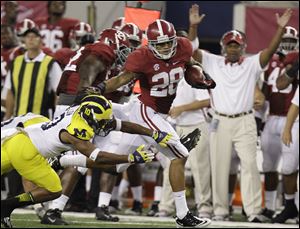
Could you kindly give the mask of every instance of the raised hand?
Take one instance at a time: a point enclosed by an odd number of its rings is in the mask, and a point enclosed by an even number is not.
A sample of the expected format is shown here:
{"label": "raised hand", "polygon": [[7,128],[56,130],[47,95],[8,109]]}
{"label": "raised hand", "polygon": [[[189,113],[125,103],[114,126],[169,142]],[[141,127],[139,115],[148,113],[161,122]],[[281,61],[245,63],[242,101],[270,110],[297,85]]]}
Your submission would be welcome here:
{"label": "raised hand", "polygon": [[189,18],[190,24],[191,26],[196,25],[198,25],[202,21],[205,16],[205,14],[203,14],[199,15],[199,5],[195,4],[193,4],[189,10]]}
{"label": "raised hand", "polygon": [[278,26],[279,26],[283,28],[286,26],[290,19],[292,15],[293,11],[289,8],[287,9],[286,9],[284,13],[279,18],[279,14],[277,12],[276,14],[277,22]]}

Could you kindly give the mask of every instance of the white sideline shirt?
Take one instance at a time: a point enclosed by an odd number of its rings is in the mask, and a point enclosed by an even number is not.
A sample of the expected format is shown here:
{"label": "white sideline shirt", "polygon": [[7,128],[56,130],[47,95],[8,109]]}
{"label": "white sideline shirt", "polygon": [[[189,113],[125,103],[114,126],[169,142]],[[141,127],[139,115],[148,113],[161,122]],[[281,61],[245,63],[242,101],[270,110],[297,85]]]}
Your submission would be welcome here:
{"label": "white sideline shirt", "polygon": [[[178,84],[176,96],[173,102],[172,107],[174,107],[182,105],[191,103],[197,100],[200,101],[210,99],[210,97],[208,91],[206,90],[192,88],[185,80],[184,77]],[[197,109],[199,110],[187,111],[182,113],[175,119],[176,121],[176,125],[187,126],[196,125],[198,124],[206,121],[204,114],[205,114],[205,109]]]}
{"label": "white sideline shirt", "polygon": [[252,110],[254,102],[254,94],[256,82],[259,78],[263,70],[260,65],[259,59],[260,53],[257,54],[250,57],[245,57],[244,61],[240,64],[236,63],[232,64],[229,63],[225,64],[225,57],[202,51],[202,62],[204,70],[207,72],[216,83],[216,87],[210,91],[211,93],[211,105],[213,109],[220,113],[231,115],[240,113]]}

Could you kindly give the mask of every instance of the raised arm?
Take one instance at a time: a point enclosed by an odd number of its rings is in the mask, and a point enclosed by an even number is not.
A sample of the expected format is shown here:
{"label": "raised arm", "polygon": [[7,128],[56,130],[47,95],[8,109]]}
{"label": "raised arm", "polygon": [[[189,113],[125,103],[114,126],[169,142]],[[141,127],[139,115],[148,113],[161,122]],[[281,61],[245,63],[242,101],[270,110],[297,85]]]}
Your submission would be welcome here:
{"label": "raised arm", "polygon": [[[193,4],[189,10],[189,30],[188,37],[190,41],[194,41],[197,38],[198,34],[198,26],[202,21],[205,16],[205,14],[203,14],[199,15],[199,7],[197,4]],[[202,60],[202,55],[200,51],[199,58],[198,62],[199,61],[201,64]]]}
{"label": "raised arm", "polygon": [[262,68],[263,68],[267,65],[270,60],[272,56],[276,51],[281,41],[284,31],[285,27],[289,21],[292,15],[292,11],[291,9],[287,9],[280,18],[278,14],[276,14],[278,28],[269,45],[267,48],[263,50],[260,56],[260,64]]}

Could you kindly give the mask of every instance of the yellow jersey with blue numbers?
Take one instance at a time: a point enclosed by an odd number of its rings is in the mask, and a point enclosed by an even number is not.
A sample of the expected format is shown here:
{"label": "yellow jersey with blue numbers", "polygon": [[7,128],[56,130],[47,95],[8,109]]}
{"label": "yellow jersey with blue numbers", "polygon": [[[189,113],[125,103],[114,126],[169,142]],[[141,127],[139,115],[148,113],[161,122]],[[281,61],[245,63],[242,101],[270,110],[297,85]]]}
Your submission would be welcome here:
{"label": "yellow jersey with blue numbers", "polygon": [[67,144],[61,141],[60,134],[62,131],[66,131],[70,134],[79,139],[87,141],[91,140],[94,136],[94,131],[80,115],[78,114],[79,106],[73,106],[75,107],[70,107],[62,114],[51,121],[37,125],[29,126],[24,129],[30,138],[32,142],[37,149],[43,156],[47,158],[59,155],[63,152],[71,150],[75,150],[71,144]]}

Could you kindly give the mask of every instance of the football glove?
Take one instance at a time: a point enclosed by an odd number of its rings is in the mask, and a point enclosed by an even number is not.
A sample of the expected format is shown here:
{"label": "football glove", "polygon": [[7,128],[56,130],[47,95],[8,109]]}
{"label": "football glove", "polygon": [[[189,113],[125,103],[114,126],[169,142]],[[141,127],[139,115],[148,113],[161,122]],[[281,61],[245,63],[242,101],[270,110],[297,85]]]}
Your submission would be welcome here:
{"label": "football glove", "polygon": [[140,145],[134,152],[129,154],[128,157],[128,161],[131,163],[146,163],[151,162],[154,158],[155,155],[153,151],[151,150],[146,150],[144,149],[145,145]]}
{"label": "football glove", "polygon": [[152,137],[159,145],[163,147],[167,147],[167,145],[169,141],[172,137],[172,134],[160,131],[154,130],[153,133]]}
{"label": "football glove", "polygon": [[186,136],[182,136],[180,139],[181,143],[186,147],[189,152],[194,148],[195,148],[200,138],[201,134],[201,133],[200,129],[196,128],[196,129],[187,135]]}

